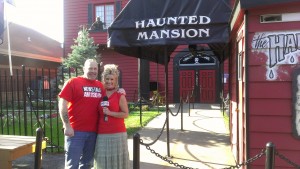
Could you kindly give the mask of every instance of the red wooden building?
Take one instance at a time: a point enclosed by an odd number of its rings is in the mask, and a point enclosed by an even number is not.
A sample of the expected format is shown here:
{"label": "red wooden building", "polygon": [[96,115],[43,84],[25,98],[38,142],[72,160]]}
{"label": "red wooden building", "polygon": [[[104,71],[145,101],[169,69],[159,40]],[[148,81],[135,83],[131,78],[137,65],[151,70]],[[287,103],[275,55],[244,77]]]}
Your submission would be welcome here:
{"label": "red wooden building", "polygon": [[[97,0],[83,1],[74,1],[66,0],[64,3],[64,18],[65,22],[64,27],[64,32],[65,54],[70,53],[71,51],[70,46],[74,43],[73,39],[77,37],[77,33],[82,25],[90,27],[98,15],[104,23],[103,30],[90,30],[90,36],[94,38],[95,43],[100,44],[99,53],[101,53],[103,64],[112,63],[119,65],[121,73],[121,86],[126,89],[129,101],[137,101],[139,81],[139,72],[141,72],[140,78],[142,78],[140,87],[142,91],[141,95],[148,100],[151,95],[151,90],[149,95],[149,90],[158,88],[159,92],[164,96],[165,84],[164,66],[156,63],[144,61],[142,60],[140,64],[138,63],[138,59],[127,57],[107,48],[107,28],[125,5],[129,2],[125,0],[121,1],[109,0],[101,1]],[[219,100],[219,94],[222,87],[220,77],[222,76],[220,70],[220,61],[212,53],[211,56],[207,56],[208,61],[203,62],[191,60],[191,56],[188,50],[188,46],[179,46],[171,56],[168,69],[170,82],[168,86],[169,91],[169,102],[179,102],[181,94],[184,98],[189,92],[191,95],[193,88],[194,90],[195,97],[194,101],[204,103],[217,103]],[[206,48],[205,44],[202,48],[199,44],[198,49]],[[137,65],[141,65],[140,69]]]}
{"label": "red wooden building", "polygon": [[[297,78],[293,77],[299,68],[299,61],[300,52],[299,48],[300,14],[300,0],[253,1],[241,0],[234,3],[233,13],[231,21],[231,31],[229,68],[230,80],[230,94],[231,140],[233,153],[237,161],[240,163],[261,152],[261,149],[265,147],[267,142],[273,142],[278,152],[299,165],[300,142],[298,134],[294,138],[296,127],[300,124],[296,109]],[[276,168],[294,168],[289,164],[276,156]],[[252,169],[264,168],[264,158],[251,163]],[[291,87],[296,83],[296,88]]]}
{"label": "red wooden building", "polygon": [[[231,0],[232,14],[229,22],[230,32],[229,50],[225,62],[213,54],[208,56],[209,62],[194,60],[187,62],[190,58],[190,53],[187,45],[178,46],[171,55],[168,68],[169,76],[169,102],[179,102],[180,96],[194,89],[195,97],[193,101],[199,103],[218,103],[221,91],[228,92],[230,97],[230,128],[232,151],[238,164],[241,163],[261,152],[269,140],[276,145],[276,150],[294,162],[300,164],[298,156],[300,152],[300,139],[299,115],[297,115],[297,99],[299,67],[298,60],[300,53],[300,0],[275,0],[271,1],[249,0]],[[64,30],[65,54],[70,53],[70,47],[76,37],[81,25],[91,26],[98,15],[104,23],[103,30],[90,30],[90,35],[100,47],[98,52],[101,53],[103,64],[111,63],[118,64],[121,71],[121,86],[126,89],[128,101],[137,101],[137,96],[139,85],[139,70],[143,79],[141,85],[143,97],[148,98],[148,94],[152,84],[158,84],[159,91],[165,91],[164,75],[164,66],[153,62],[141,61],[135,58],[122,55],[107,47],[107,28],[128,2],[127,0],[91,0],[87,1],[73,0],[64,0]],[[293,168],[288,163],[276,156],[276,167],[281,168]],[[248,168],[264,168],[264,157],[248,165]],[[207,44],[196,44],[199,50],[206,49]]]}

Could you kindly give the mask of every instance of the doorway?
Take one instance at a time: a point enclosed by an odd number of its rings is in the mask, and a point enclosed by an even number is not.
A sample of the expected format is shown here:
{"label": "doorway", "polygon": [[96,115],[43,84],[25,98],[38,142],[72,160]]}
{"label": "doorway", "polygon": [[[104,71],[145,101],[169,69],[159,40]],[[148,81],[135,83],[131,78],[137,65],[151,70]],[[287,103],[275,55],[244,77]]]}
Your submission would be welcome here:
{"label": "doorway", "polygon": [[184,99],[192,95],[190,102],[211,103],[215,103],[216,101],[216,71],[214,70],[180,70],[180,74],[179,78],[180,84],[180,96]]}
{"label": "doorway", "polygon": [[217,96],[219,83],[218,77],[219,77],[218,61],[213,54],[209,53],[209,51],[202,51],[194,55],[187,52],[185,53],[187,54],[181,53],[174,57],[174,101],[180,101],[180,97],[185,101],[189,95],[190,97],[190,103],[217,103],[219,100]]}

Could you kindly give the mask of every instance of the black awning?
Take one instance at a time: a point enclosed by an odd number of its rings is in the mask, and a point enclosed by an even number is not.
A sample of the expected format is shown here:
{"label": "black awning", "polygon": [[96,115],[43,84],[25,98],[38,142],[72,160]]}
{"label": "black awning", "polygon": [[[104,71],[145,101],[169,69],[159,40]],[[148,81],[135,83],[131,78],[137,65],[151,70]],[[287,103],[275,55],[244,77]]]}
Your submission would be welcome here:
{"label": "black awning", "polygon": [[282,3],[295,2],[300,2],[300,0],[240,0],[241,6],[241,8],[246,9],[256,7],[268,5],[278,4]]}
{"label": "black awning", "polygon": [[229,40],[229,28],[228,24],[231,13],[231,9],[228,3],[228,0],[130,0],[108,29],[108,46],[120,53],[130,56],[141,58],[163,64],[165,59],[161,58],[164,54],[171,54],[177,45],[200,44],[227,44]]}

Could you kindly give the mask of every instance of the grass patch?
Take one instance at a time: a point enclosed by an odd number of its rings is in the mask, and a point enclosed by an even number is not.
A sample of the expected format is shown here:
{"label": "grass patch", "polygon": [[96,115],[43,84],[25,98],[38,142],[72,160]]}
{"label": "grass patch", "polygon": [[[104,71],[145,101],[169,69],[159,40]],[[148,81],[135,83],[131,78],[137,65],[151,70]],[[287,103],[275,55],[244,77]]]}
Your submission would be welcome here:
{"label": "grass patch", "polygon": [[142,111],[142,122],[140,119],[140,111],[135,110],[130,112],[129,117],[125,119],[125,123],[127,130],[128,137],[129,136],[131,136],[139,130],[140,130],[142,126],[144,126],[152,120],[152,119],[161,114],[162,110],[162,108],[159,112],[156,107],[147,111]]}
{"label": "grass patch", "polygon": [[227,131],[228,133],[230,131],[229,126],[230,121],[228,120],[230,120],[229,117],[225,111],[223,114],[224,123]]}
{"label": "grass patch", "polygon": [[[27,117],[27,123],[25,124],[24,116],[19,117],[18,115],[7,118],[4,115],[0,120],[0,134],[17,135],[35,135],[35,131],[38,126],[38,122],[33,112],[28,112]],[[64,135],[62,129],[62,123],[59,115],[53,118],[47,118],[39,119],[41,124],[43,127],[45,135],[49,140],[47,144],[47,151],[52,152],[62,152],[64,145]],[[159,112],[157,108],[151,108],[143,106],[142,117],[142,121],[140,125],[140,112],[139,107],[136,107],[130,111],[128,118],[125,119],[125,123],[127,130],[128,136],[130,137],[144,126],[150,121],[154,118],[159,115],[163,112],[165,112],[165,108],[159,108]],[[39,111],[39,117],[42,115],[50,115],[50,111]],[[27,134],[25,134],[25,127],[27,130]],[[10,110],[9,114],[12,114]]]}

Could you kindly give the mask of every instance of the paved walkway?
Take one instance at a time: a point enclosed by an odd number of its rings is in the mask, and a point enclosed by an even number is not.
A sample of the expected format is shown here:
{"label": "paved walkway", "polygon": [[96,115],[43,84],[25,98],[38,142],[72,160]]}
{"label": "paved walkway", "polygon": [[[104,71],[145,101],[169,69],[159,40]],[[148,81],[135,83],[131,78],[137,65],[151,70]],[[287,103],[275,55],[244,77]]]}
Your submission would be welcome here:
{"label": "paved walkway", "polygon": [[[169,114],[169,148],[170,146],[169,154],[171,158],[167,158],[174,163],[187,167],[203,169],[213,169],[226,168],[232,165],[236,165],[232,154],[230,148],[229,135],[227,130],[218,104],[195,104],[193,109],[191,109],[189,117],[188,104],[185,104],[183,114],[183,130],[181,130],[181,117],[179,113],[176,117]],[[149,151],[142,144],[140,147],[140,169],[168,169],[179,168],[174,165],[166,162]],[[139,132],[144,143],[150,143],[157,138],[160,132],[166,118],[166,114],[164,113],[153,120]],[[165,130],[159,140],[154,144],[149,147],[164,157],[168,157],[167,143],[166,130]],[[177,113],[179,105],[170,105],[171,111],[175,114]],[[132,139],[129,139],[130,150],[132,150]],[[132,153],[131,153],[131,160],[133,155]]]}
{"label": "paved walkway", "polygon": [[[188,167],[202,169],[217,169],[226,168],[232,165],[236,165],[230,149],[229,136],[228,131],[225,126],[221,112],[218,104],[195,104],[193,109],[191,109],[189,117],[188,104],[185,104],[183,114],[183,130],[181,130],[181,118],[180,113],[176,116],[169,115],[169,152],[170,158],[168,155],[166,129],[156,143],[149,147],[159,154],[152,154],[145,146],[140,145],[140,169],[169,169],[180,168],[167,162],[156,156],[161,156],[169,160],[178,165],[182,165]],[[150,143],[157,138],[160,133],[166,118],[166,113],[162,113],[162,115],[158,116],[142,129],[141,129],[139,133],[144,143]],[[64,159],[63,154],[44,154],[43,163],[43,169],[63,169]],[[32,169],[33,160],[33,156],[31,155],[13,161],[14,169]],[[129,137],[128,142],[130,154],[130,160],[133,161],[133,139]],[[170,105],[171,111],[175,114],[177,113],[179,104],[175,105]]]}

